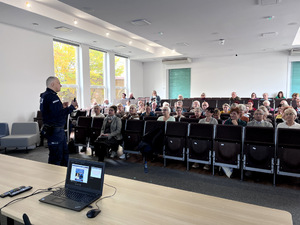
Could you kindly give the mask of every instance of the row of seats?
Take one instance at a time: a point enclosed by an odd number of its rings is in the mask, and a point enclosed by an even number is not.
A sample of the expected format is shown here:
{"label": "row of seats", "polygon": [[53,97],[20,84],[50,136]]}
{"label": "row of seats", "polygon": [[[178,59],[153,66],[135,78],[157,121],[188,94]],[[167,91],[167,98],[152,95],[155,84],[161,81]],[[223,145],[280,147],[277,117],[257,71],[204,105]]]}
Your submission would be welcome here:
{"label": "row of seats", "polygon": [[40,136],[38,123],[34,122],[18,122],[12,124],[11,134],[9,134],[9,128],[7,123],[0,123],[0,147],[5,149],[5,154],[7,148],[26,149],[26,150],[30,147],[35,147],[39,144],[40,140]]}
{"label": "row of seats", "polygon": [[[138,145],[145,135],[152,130],[158,128],[162,131],[163,137],[162,141],[156,145],[154,151],[163,156],[165,167],[168,160],[173,160],[186,161],[188,170],[191,163],[199,163],[211,165],[213,175],[215,166],[222,166],[234,168],[240,170],[242,180],[244,171],[253,171],[272,174],[274,186],[276,175],[283,175],[300,177],[300,142],[297,138],[300,134],[300,130],[296,129],[279,129],[260,127],[247,127],[224,125],[217,125],[193,123],[181,122],[167,122],[150,120],[146,121],[140,120],[122,120],[123,150],[125,154],[141,154],[138,150]],[[99,136],[101,128],[103,122],[103,118],[93,118],[87,117],[81,121],[79,116],[77,125],[75,128],[75,145],[88,146],[88,142],[92,148],[96,138]],[[88,122],[91,126],[82,126]],[[86,133],[86,136],[81,135]]]}

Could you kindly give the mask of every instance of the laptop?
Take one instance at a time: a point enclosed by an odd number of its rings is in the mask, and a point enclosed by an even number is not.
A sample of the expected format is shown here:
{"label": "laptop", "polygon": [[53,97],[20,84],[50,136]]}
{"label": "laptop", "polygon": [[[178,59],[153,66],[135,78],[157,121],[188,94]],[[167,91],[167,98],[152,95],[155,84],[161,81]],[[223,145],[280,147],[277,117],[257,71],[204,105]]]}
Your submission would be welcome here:
{"label": "laptop", "polygon": [[105,164],[100,162],[91,161],[71,158],[70,157],[68,165],[66,178],[65,183],[65,187],[58,190],[49,195],[42,198],[38,201],[77,211],[80,211],[102,196],[104,177]]}

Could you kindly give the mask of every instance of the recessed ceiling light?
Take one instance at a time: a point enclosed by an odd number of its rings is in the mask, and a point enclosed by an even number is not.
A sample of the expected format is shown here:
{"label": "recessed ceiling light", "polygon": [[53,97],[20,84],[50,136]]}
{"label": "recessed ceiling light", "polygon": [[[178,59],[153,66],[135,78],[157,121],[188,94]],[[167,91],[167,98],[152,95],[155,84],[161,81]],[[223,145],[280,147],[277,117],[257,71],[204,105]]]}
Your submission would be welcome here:
{"label": "recessed ceiling light", "polygon": [[55,27],[54,29],[64,32],[71,32],[72,30],[72,29],[65,27],[61,26],[59,27]]}
{"label": "recessed ceiling light", "polygon": [[162,32],[158,32],[158,34],[162,36],[164,33]]}
{"label": "recessed ceiling light", "polygon": [[163,51],[162,54],[165,54],[167,52]]}
{"label": "recessed ceiling light", "polygon": [[268,32],[266,33],[262,33],[261,36],[264,37],[273,37],[278,35],[278,32]]}
{"label": "recessed ceiling light", "polygon": [[147,46],[146,51],[149,51],[149,48]]}
{"label": "recessed ceiling light", "polygon": [[189,44],[185,42],[179,42],[181,43],[176,43],[177,46],[189,46]]}
{"label": "recessed ceiling light", "polygon": [[175,53],[177,51],[174,49],[173,48],[172,53]]}
{"label": "recessed ceiling light", "polygon": [[27,8],[30,8],[31,7],[31,3],[30,2],[26,2],[25,4]]}
{"label": "recessed ceiling light", "polygon": [[135,19],[137,20],[132,20],[131,23],[132,25],[139,26],[151,25],[151,24],[148,20],[144,19]]}
{"label": "recessed ceiling light", "polygon": [[111,34],[107,32],[106,35],[107,36],[109,36]]}
{"label": "recessed ceiling light", "polygon": [[129,41],[130,46],[132,43],[132,41]]}
{"label": "recessed ceiling light", "polygon": [[76,25],[78,24],[78,21],[76,19],[72,22]]}

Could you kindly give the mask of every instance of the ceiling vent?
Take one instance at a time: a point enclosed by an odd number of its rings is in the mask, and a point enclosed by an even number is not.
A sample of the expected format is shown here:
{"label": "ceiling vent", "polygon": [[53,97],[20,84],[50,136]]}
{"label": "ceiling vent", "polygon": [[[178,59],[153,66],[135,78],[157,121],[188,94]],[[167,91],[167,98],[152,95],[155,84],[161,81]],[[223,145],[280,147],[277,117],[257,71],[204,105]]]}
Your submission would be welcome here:
{"label": "ceiling vent", "polygon": [[67,27],[61,26],[60,27],[57,27],[53,28],[59,31],[66,32],[70,32],[73,30]]}
{"label": "ceiling vent", "polygon": [[266,5],[271,5],[278,4],[282,1],[280,0],[258,0],[259,5],[265,6]]}
{"label": "ceiling vent", "polygon": [[168,65],[183,64],[192,63],[192,59],[190,58],[177,58],[175,59],[164,59],[163,58],[162,63]]}
{"label": "ceiling vent", "polygon": [[292,56],[300,56],[300,48],[296,48],[298,49],[291,49],[290,54]]}
{"label": "ceiling vent", "polygon": [[131,23],[132,25],[139,26],[151,25],[151,22],[147,21],[149,20],[143,19],[135,19],[137,20],[132,20]]}

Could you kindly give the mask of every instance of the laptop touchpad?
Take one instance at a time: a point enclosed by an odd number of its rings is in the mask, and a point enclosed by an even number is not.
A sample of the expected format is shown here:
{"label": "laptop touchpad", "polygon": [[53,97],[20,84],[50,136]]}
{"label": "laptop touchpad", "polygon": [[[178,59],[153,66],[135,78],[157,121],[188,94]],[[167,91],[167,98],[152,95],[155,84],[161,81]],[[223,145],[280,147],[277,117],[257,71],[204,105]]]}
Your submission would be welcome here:
{"label": "laptop touchpad", "polygon": [[53,198],[52,201],[55,203],[61,203],[65,201],[65,199],[56,197],[57,198]]}

